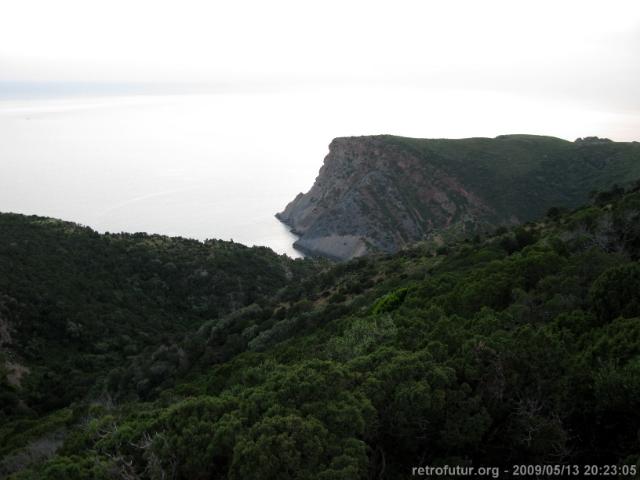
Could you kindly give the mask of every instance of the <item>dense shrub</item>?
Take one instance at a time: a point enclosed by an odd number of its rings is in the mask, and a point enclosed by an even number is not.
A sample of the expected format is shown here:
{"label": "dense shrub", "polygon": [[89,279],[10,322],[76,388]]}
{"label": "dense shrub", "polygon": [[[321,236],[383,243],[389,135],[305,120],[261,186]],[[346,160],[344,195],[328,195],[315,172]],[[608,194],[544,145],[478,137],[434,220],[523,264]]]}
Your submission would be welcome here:
{"label": "dense shrub", "polygon": [[607,322],[620,316],[628,318],[640,315],[640,265],[635,262],[607,270],[598,277],[591,288],[590,295],[594,310],[601,321]]}

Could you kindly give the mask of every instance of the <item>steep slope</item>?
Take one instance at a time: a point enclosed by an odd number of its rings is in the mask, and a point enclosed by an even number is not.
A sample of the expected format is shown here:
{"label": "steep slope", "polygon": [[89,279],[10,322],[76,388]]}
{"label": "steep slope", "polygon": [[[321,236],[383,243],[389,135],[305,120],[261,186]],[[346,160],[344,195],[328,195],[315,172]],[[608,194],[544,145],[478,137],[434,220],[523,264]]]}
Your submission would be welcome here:
{"label": "steep slope", "polygon": [[527,135],[507,135],[494,138],[473,138],[457,140],[404,138],[385,136],[337,138],[333,141],[315,183],[308,193],[299,195],[276,216],[301,237],[294,245],[303,251],[336,259],[354,258],[371,251],[393,252],[412,242],[428,239],[437,241],[485,231],[500,225],[513,225],[537,218],[552,206],[573,208],[585,202],[591,191],[609,188],[615,183],[624,184],[640,176],[640,144],[614,142],[593,137],[570,142],[556,138]]}
{"label": "steep slope", "polygon": [[0,420],[5,413],[18,411],[44,413],[82,398],[104,374],[133,356],[160,343],[242,307],[271,297],[291,280],[301,278],[313,264],[278,255],[264,247],[249,248],[236,243],[212,240],[206,242],[146,234],[99,234],[89,228],[48,218],[0,213],[0,384],[6,380],[8,389],[0,407]]}
{"label": "steep slope", "polygon": [[[149,367],[133,365],[134,372],[119,372],[133,384],[171,375],[175,381],[143,400],[82,401],[42,419],[13,415],[0,425],[0,474],[16,480],[140,478],[213,479],[410,479],[413,467],[438,465],[509,468],[515,465],[577,465],[584,477],[584,465],[614,465],[630,479],[640,470],[638,439],[640,406],[640,190],[638,186],[625,194],[619,189],[596,196],[592,205],[487,237],[450,244],[437,255],[424,243],[391,255],[365,257],[327,267],[303,280],[296,279],[272,299],[195,328],[179,342],[159,344],[148,356]],[[58,445],[39,458],[26,457],[46,441]],[[111,382],[105,387],[113,392],[128,382]],[[188,362],[178,371],[159,366]]]}

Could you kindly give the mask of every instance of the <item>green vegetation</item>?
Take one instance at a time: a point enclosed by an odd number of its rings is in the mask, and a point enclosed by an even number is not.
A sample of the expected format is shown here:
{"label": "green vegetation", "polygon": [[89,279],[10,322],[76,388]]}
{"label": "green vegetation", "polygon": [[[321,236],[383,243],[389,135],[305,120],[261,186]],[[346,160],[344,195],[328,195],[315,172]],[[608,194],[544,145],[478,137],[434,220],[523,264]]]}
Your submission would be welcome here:
{"label": "green vegetation", "polygon": [[[452,244],[437,251],[421,243],[393,255],[362,258],[336,265],[288,260],[263,249],[250,249],[223,242],[206,243],[141,235],[101,235],[70,224],[16,216],[2,216],[0,314],[15,327],[10,355],[30,368],[20,387],[3,383],[3,424],[0,430],[0,469],[12,479],[161,478],[192,479],[327,479],[408,478],[413,465],[502,465],[547,463],[637,465],[640,458],[640,191],[617,189],[594,197],[593,204],[567,213],[558,208],[539,222]],[[39,456],[33,453],[56,434],[60,444]],[[211,283],[219,274],[223,278],[214,289]]]}
{"label": "green vegetation", "polygon": [[466,189],[479,195],[496,213],[501,220],[513,216],[523,221],[534,220],[544,215],[551,206],[576,207],[586,202],[589,193],[607,188],[615,184],[623,185],[640,177],[640,144],[633,142],[613,142],[607,139],[587,138],[571,142],[553,137],[530,135],[503,135],[495,138],[441,139],[419,139],[391,136],[381,136],[390,145],[410,149],[424,159],[425,165],[434,165],[460,181]]}
{"label": "green vegetation", "polygon": [[97,375],[103,375],[145,351],[155,351],[159,345],[239,308],[266,302],[288,283],[304,276],[306,271],[315,267],[309,262],[293,261],[266,248],[249,248],[229,242],[213,241],[206,242],[144,234],[99,234],[85,227],[46,218],[1,214],[0,220],[0,321],[10,338],[4,345],[6,353],[31,370],[24,378],[17,397],[6,383],[0,391],[4,398],[0,414],[18,411],[44,413],[65,406],[85,396],[95,385]]}

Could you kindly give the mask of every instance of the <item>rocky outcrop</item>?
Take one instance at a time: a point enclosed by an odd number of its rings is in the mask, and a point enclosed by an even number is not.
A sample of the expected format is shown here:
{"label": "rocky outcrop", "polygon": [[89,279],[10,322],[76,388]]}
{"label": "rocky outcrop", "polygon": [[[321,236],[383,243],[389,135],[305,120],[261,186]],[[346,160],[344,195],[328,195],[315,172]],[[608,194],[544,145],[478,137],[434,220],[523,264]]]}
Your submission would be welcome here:
{"label": "rocky outcrop", "polygon": [[[293,245],[305,253],[341,260],[360,256],[372,251],[393,252],[414,241],[464,235],[533,219],[551,206],[573,206],[585,201],[590,190],[602,186],[597,182],[599,169],[607,181],[632,179],[634,174],[640,176],[639,148],[614,142],[609,145],[597,144],[600,149],[624,145],[623,155],[612,150],[597,152],[586,151],[584,143],[574,143],[555,138],[524,135],[504,135],[494,139],[478,138],[455,140],[426,140],[387,136],[335,138],[330,145],[328,154],[312,188],[305,194],[301,193],[276,216],[300,237]],[[629,160],[629,147],[635,160]]]}

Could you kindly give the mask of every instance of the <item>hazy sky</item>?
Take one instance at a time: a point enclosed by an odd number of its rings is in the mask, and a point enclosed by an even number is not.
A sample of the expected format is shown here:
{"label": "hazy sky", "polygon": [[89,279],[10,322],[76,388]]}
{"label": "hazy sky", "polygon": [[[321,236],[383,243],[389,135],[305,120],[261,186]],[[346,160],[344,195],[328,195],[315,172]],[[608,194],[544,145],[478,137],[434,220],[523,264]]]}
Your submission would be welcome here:
{"label": "hazy sky", "polygon": [[0,81],[129,82],[207,83],[226,88],[292,88],[311,85],[408,85],[425,89],[454,88],[490,90],[582,102],[594,108],[619,112],[640,110],[640,1],[619,1],[450,1],[309,1],[81,0],[3,0],[0,4]]}

